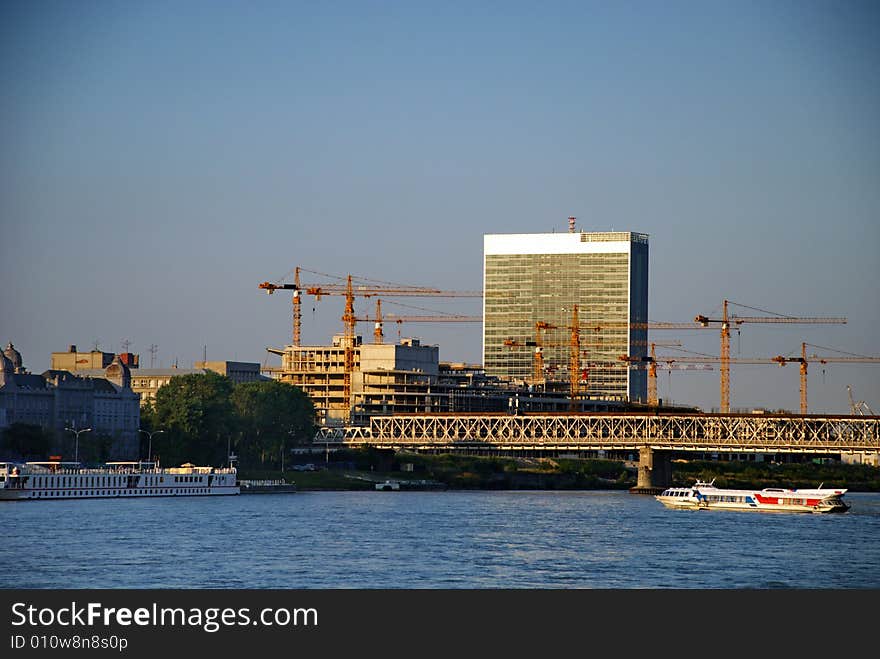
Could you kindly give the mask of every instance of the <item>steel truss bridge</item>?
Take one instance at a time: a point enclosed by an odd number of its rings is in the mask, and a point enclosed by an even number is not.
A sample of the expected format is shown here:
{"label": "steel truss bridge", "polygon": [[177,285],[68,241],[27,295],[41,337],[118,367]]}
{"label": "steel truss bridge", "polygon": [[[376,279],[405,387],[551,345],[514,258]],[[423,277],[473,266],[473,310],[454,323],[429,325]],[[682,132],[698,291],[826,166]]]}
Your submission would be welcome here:
{"label": "steel truss bridge", "polygon": [[350,447],[371,445],[377,448],[467,450],[481,449],[504,450],[583,450],[650,449],[658,451],[696,451],[827,454],[845,452],[880,452],[880,416],[733,414],[682,414],[600,413],[579,415],[491,415],[475,414],[374,416],[368,426],[359,426],[319,429],[314,442],[329,446]]}

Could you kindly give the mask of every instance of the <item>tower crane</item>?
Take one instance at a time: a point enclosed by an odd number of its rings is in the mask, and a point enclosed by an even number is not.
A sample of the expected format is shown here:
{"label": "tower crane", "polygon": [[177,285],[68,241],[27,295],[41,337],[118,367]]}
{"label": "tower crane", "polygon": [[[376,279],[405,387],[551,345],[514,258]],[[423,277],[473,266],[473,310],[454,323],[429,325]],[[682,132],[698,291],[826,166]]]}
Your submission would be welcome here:
{"label": "tower crane", "polygon": [[[648,404],[654,406],[658,405],[659,400],[657,394],[657,364],[664,364],[671,369],[677,364],[708,364],[721,363],[721,358],[709,355],[687,356],[656,356],[655,349],[656,344],[652,343],[650,356],[644,357],[622,355],[617,358],[630,364],[632,368],[648,368]],[[729,362],[744,364],[774,364],[774,359],[750,358],[730,358]]]}
{"label": "tower crane", "polygon": [[572,411],[577,410],[577,401],[580,396],[582,374],[580,367],[580,360],[581,342],[580,335],[581,327],[579,322],[578,305],[573,305],[571,323],[563,326],[556,325],[539,320],[535,324],[535,342],[526,341],[524,344],[513,339],[505,339],[503,344],[511,347],[522,346],[535,346],[533,373],[533,383],[538,384],[544,382],[543,348],[547,345],[559,346],[566,345],[560,343],[546,344],[544,340],[544,332],[553,329],[567,329],[571,332],[568,343],[569,349],[569,368],[570,406]]}
{"label": "tower crane", "polygon": [[807,393],[807,378],[809,362],[817,362],[821,364],[832,363],[880,363],[880,357],[870,357],[845,353],[849,356],[819,356],[814,354],[808,358],[806,352],[806,346],[833,351],[834,349],[802,343],[801,357],[786,357],[779,355],[772,359],[781,366],[785,366],[788,362],[796,362],[800,364],[800,414],[808,414]]}
{"label": "tower crane", "polygon": [[[729,358],[729,363],[734,363],[756,365],[773,363],[783,366],[791,362],[800,363],[800,414],[808,414],[807,395],[807,383],[808,363],[813,362],[822,364],[831,363],[880,363],[880,357],[871,357],[844,353],[848,356],[821,356],[814,354],[808,357],[806,353],[806,346],[827,350],[835,350],[802,342],[801,355],[797,357],[788,357],[779,355],[768,359],[758,358]],[[657,357],[652,343],[650,357],[634,357],[623,355],[618,359],[632,364],[634,368],[643,368],[647,365],[649,376],[649,404],[656,404],[656,368],[658,363],[671,366],[677,363],[682,364],[706,364],[723,363],[721,358],[709,355],[685,356],[665,356]],[[652,389],[654,393],[652,398]]]}
{"label": "tower crane", "polygon": [[[259,284],[258,288],[271,295],[277,290],[290,290],[294,293],[292,297],[293,315],[293,345],[299,346],[301,342],[301,312],[302,296],[305,294],[314,296],[319,301],[323,295],[347,295],[347,285],[339,283],[335,284],[302,284],[300,278],[300,272],[309,272],[320,275],[323,273],[313,272],[297,266],[294,270],[294,282],[279,284],[266,281]],[[395,296],[426,296],[449,297],[482,297],[482,291],[444,291],[434,288],[405,285],[396,285],[386,286],[371,284],[365,285],[353,285],[352,290],[354,296],[370,297],[378,295]]]}
{"label": "tower crane", "polygon": [[[631,363],[646,363],[648,372],[648,404],[655,407],[659,404],[659,400],[657,392],[657,360],[655,350],[657,343],[653,342],[650,345],[650,355],[645,357],[632,357],[625,354],[619,358],[623,361]],[[681,345],[681,342],[661,342],[660,345]]]}
{"label": "tower crane", "polygon": [[[721,376],[720,381],[720,411],[727,414],[730,410],[730,328],[733,323],[738,329],[740,325],[747,323],[835,324],[846,324],[846,318],[840,317],[791,317],[731,302],[725,299],[722,306],[722,317],[718,319],[712,319],[702,315],[697,315],[694,321],[706,327],[712,324],[719,324],[721,332],[720,363]],[[769,316],[746,316],[728,315],[728,304],[730,304],[773,315]]]}
{"label": "tower crane", "polygon": [[859,415],[865,416],[866,411],[869,416],[876,416],[868,404],[864,401],[855,402],[852,395],[852,386],[847,385],[847,390],[851,408],[851,412],[852,416]]}
{"label": "tower crane", "polygon": [[374,344],[382,344],[384,339],[383,326],[385,321],[399,324],[408,323],[458,322],[482,322],[482,316],[454,314],[414,315],[399,315],[393,314],[383,315],[382,310],[381,299],[377,299],[376,302],[375,318],[363,317],[359,317],[354,320],[357,322],[370,322],[374,323]]}
{"label": "tower crane", "polygon": [[655,349],[658,344],[664,346],[681,346],[681,343],[677,341],[667,341],[669,342],[650,343],[650,359],[648,369],[648,404],[654,406],[659,405],[659,398],[657,392],[657,382],[656,359]]}
{"label": "tower crane", "polygon": [[[544,370],[543,347],[560,347],[567,344],[570,348],[569,365],[570,388],[574,399],[579,390],[581,377],[579,360],[580,347],[604,347],[599,332],[609,328],[624,328],[654,330],[700,330],[708,328],[697,322],[677,322],[655,321],[625,323],[621,322],[610,322],[598,324],[580,324],[577,318],[578,310],[575,304],[572,324],[560,326],[542,321],[535,322],[535,339],[524,343],[511,339],[506,339],[503,344],[510,347],[519,346],[534,347],[533,382],[537,384],[544,382]],[[571,333],[569,342],[565,344],[547,344],[544,339],[544,331],[561,328],[568,329]],[[649,369],[649,401],[653,399],[656,406],[656,368]],[[584,330],[592,331],[596,337],[594,342],[587,344],[583,343],[579,333]],[[633,357],[626,360],[631,362],[642,361],[651,363],[648,357]],[[680,345],[680,342],[659,342],[660,345]],[[650,394],[652,383],[655,395]],[[652,373],[654,377],[653,383],[650,377]]]}
{"label": "tower crane", "polygon": [[345,297],[345,306],[342,318],[344,325],[343,345],[344,353],[343,382],[343,397],[348,411],[351,406],[351,379],[354,363],[355,325],[357,321],[354,311],[354,299],[356,295],[362,297],[386,296],[443,297],[482,297],[482,292],[474,291],[450,291],[433,288],[403,285],[353,284],[352,275],[347,275],[346,284],[331,284],[303,285],[299,282],[280,284],[262,282],[257,287],[272,295],[276,290],[294,290],[294,336],[295,344],[299,337],[296,313],[299,309],[296,293],[312,295],[319,299],[326,295],[340,295]]}

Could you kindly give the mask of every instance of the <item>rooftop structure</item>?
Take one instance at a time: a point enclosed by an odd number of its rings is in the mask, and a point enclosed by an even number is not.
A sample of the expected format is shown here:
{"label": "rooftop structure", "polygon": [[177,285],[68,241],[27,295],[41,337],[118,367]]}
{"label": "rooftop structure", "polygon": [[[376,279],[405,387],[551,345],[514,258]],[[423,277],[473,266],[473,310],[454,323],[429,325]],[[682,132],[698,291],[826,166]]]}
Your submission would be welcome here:
{"label": "rooftop structure", "polygon": [[[80,371],[89,371],[106,368],[117,357],[115,353],[102,351],[97,349],[87,352],[79,352],[76,345],[70,345],[66,352],[52,352],[51,357],[51,370],[63,370],[73,373]],[[119,354],[120,361],[130,368],[139,368],[139,355],[126,352]]]}

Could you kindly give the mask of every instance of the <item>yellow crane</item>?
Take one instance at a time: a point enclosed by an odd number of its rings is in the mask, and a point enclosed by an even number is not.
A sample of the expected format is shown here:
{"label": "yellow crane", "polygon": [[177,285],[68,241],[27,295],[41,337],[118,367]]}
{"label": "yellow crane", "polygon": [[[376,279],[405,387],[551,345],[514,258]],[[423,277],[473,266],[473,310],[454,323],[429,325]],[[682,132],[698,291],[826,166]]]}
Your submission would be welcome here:
{"label": "yellow crane", "polygon": [[[272,294],[278,290],[294,290],[294,346],[300,338],[298,327],[298,317],[296,313],[300,308],[296,301],[299,297],[296,293],[312,295],[319,300],[322,296],[336,295],[345,296],[345,306],[342,318],[344,325],[344,338],[343,397],[346,402],[346,406],[350,411],[351,393],[351,379],[354,363],[355,325],[357,321],[354,311],[354,296],[365,297],[385,296],[440,297],[482,297],[482,292],[474,291],[452,291],[426,287],[398,284],[368,282],[354,286],[352,275],[347,275],[345,284],[338,283],[320,284],[302,284],[298,282],[278,284],[266,281],[259,284],[258,288]],[[297,268],[297,276],[301,269]]]}
{"label": "yellow crane", "polygon": [[[787,357],[779,355],[772,359],[781,366],[785,366],[788,362],[796,362],[800,364],[800,414],[808,414],[807,389],[808,364],[811,362],[823,364],[832,363],[880,363],[880,357],[871,357],[849,353],[843,353],[832,348],[826,348],[806,343],[801,343],[801,355],[797,357]],[[814,348],[839,352],[847,356],[819,356],[815,354],[808,357],[805,350],[808,345]]]}
{"label": "yellow crane", "polygon": [[[580,367],[580,356],[581,346],[580,333],[581,329],[578,313],[578,305],[574,305],[572,309],[572,320],[569,325],[560,326],[542,321],[535,322],[535,340],[522,342],[511,338],[503,341],[504,346],[512,347],[535,347],[532,384],[541,384],[546,382],[544,375],[543,348],[550,346],[559,347],[563,345],[569,345],[569,362],[568,367],[569,373],[570,405],[573,412],[577,407],[577,402],[580,396],[582,374]],[[561,327],[570,330],[570,339],[565,343],[547,343],[544,339],[544,332],[551,329],[558,329]]]}
{"label": "yellow crane", "polygon": [[[678,364],[707,364],[723,363],[721,358],[709,355],[683,356],[664,356],[658,357],[655,352],[655,344],[652,343],[649,357],[636,357],[622,354],[618,359],[630,364],[631,368],[648,369],[648,405],[657,406],[659,401],[657,393],[657,364],[663,364],[670,368]],[[773,364],[775,360],[766,358],[729,358],[729,362],[744,364]]]}
{"label": "yellow crane", "polygon": [[399,325],[406,323],[464,322],[482,322],[482,316],[455,314],[413,315],[406,315],[388,314],[383,316],[381,299],[376,299],[375,318],[363,317],[355,318],[355,322],[374,322],[374,344],[382,344],[384,339],[383,327],[385,322],[391,322]]}
{"label": "yellow crane", "polygon": [[[832,348],[826,348],[806,343],[801,343],[801,356],[792,357],[778,355],[771,358],[729,358],[727,363],[750,364],[748,365],[775,364],[782,366],[792,362],[800,364],[800,414],[808,415],[807,392],[807,382],[808,366],[810,362],[823,364],[834,363],[880,363],[880,357],[872,357],[850,353],[842,353],[846,356],[821,356],[814,354],[808,357],[806,353],[807,346],[820,349],[836,351]],[[657,364],[665,364],[671,367],[675,364],[722,364],[723,360],[719,357],[708,355],[680,356],[665,356],[657,357],[652,343],[650,356],[642,358],[623,355],[619,359],[629,363],[635,368],[647,368],[649,375],[649,404],[657,405],[656,388],[656,372]]]}
{"label": "yellow crane", "polygon": [[[721,334],[720,349],[720,411],[727,414],[730,410],[730,330],[732,325],[738,327],[747,323],[832,324],[846,324],[846,318],[840,317],[792,317],[735,303],[725,299],[722,305],[722,317],[718,319],[713,319],[703,315],[697,315],[694,321],[706,327],[715,324],[720,325]],[[728,314],[728,305],[733,305],[771,315],[763,316],[740,316]]]}
{"label": "yellow crane", "polygon": [[[542,384],[546,383],[543,353],[544,347],[554,347],[569,346],[569,383],[573,409],[581,390],[581,383],[586,380],[587,374],[580,369],[580,350],[585,347],[600,348],[605,347],[602,341],[601,332],[605,329],[617,329],[621,328],[655,330],[706,330],[706,326],[696,322],[678,322],[654,321],[626,323],[622,322],[610,322],[581,324],[578,319],[578,306],[574,304],[572,323],[561,326],[542,321],[535,322],[535,340],[518,341],[514,339],[505,339],[503,344],[509,347],[534,347],[534,354],[532,384]],[[567,329],[571,333],[567,343],[546,343],[545,332],[554,329]],[[656,368],[649,370],[649,400],[653,400],[656,406]],[[592,332],[593,342],[585,344],[580,336],[583,330]],[[648,362],[648,358],[627,358],[628,361],[643,361]],[[650,376],[653,373],[653,382]]]}

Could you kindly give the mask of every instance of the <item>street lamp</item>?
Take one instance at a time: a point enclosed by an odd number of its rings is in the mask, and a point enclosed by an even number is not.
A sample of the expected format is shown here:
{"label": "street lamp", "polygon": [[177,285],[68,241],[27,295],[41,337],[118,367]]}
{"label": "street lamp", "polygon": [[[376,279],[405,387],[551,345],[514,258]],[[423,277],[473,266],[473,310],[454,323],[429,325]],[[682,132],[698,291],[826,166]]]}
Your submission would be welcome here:
{"label": "street lamp", "polygon": [[66,431],[69,431],[74,433],[76,437],[75,446],[75,462],[78,462],[78,438],[81,433],[88,432],[92,430],[91,428],[77,430],[73,428],[65,428]]}
{"label": "street lamp", "polygon": [[152,435],[157,434],[164,433],[164,430],[147,431],[145,430],[139,429],[139,432],[148,434],[149,439],[148,450],[148,462],[152,461],[151,460],[151,455]]}

